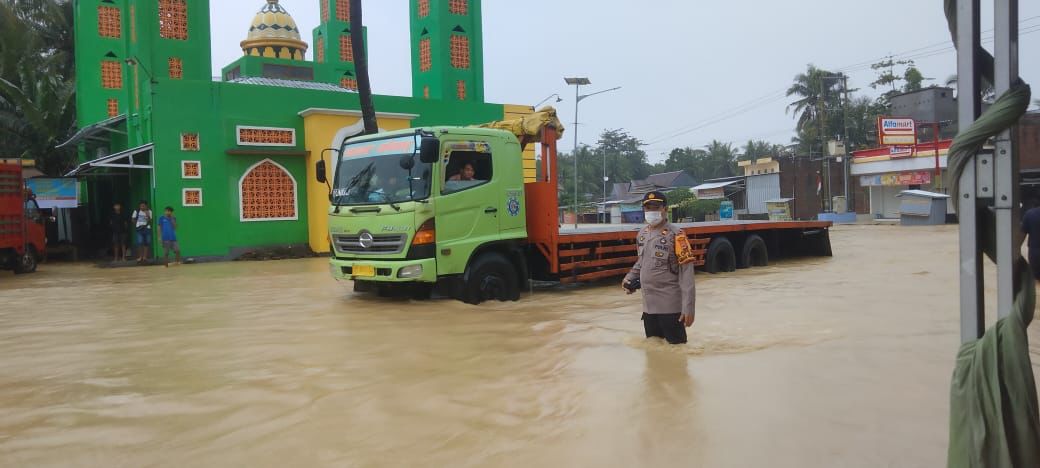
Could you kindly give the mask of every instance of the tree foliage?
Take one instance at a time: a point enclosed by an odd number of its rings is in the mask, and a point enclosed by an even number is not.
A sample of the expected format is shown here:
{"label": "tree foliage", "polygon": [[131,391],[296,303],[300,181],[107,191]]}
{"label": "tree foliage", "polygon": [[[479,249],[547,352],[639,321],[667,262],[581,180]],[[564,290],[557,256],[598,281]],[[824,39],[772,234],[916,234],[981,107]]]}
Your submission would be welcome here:
{"label": "tree foliage", "polygon": [[70,150],[58,150],[54,147],[72,133],[75,123],[74,69],[72,22],[72,2],[65,0],[0,0],[0,157],[36,158],[38,167],[47,174],[57,175],[70,168],[76,155]]}
{"label": "tree foliage", "polygon": [[787,90],[787,96],[797,98],[787,106],[788,112],[793,112],[796,119],[796,139],[792,140],[802,154],[818,153],[822,150],[821,146],[822,140],[841,133],[842,128],[840,107],[841,101],[840,87],[842,83],[840,74],[815,67],[810,63],[806,72],[796,75],[793,83]]}

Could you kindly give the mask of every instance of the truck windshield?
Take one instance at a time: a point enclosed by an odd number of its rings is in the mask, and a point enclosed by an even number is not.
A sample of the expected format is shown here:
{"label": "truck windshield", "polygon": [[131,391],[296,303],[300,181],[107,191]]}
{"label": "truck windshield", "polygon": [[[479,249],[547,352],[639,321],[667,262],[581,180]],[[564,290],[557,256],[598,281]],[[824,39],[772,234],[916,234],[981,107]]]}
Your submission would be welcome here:
{"label": "truck windshield", "polygon": [[429,197],[431,181],[431,165],[422,163],[416,150],[414,136],[344,145],[336,172],[332,203],[336,205],[357,205],[395,203],[424,199]]}

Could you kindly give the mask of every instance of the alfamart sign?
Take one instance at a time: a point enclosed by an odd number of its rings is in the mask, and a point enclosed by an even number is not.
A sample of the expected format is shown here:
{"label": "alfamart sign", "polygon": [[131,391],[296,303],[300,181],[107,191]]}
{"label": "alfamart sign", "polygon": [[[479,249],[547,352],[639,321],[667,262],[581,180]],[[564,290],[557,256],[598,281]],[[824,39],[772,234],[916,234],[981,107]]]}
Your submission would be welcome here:
{"label": "alfamart sign", "polygon": [[878,127],[879,143],[882,145],[912,145],[916,143],[916,127],[914,119],[910,118],[901,118],[878,116]]}

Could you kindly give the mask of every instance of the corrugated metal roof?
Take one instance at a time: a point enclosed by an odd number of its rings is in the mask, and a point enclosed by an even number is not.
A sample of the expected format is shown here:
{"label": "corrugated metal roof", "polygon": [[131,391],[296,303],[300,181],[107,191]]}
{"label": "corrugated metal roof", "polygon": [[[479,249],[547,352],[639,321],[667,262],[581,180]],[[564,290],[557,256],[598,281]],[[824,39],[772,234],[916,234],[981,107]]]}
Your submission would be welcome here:
{"label": "corrugated metal roof", "polygon": [[733,180],[731,181],[719,182],[707,183],[701,184],[692,188],[692,190],[702,190],[719,188],[727,186],[739,182],[739,180]]}
{"label": "corrugated metal roof", "polygon": [[230,83],[246,84],[282,87],[300,89],[304,89],[350,93],[355,92],[341,87],[326,83],[299,81],[281,79],[258,77],[243,77],[228,81]]}

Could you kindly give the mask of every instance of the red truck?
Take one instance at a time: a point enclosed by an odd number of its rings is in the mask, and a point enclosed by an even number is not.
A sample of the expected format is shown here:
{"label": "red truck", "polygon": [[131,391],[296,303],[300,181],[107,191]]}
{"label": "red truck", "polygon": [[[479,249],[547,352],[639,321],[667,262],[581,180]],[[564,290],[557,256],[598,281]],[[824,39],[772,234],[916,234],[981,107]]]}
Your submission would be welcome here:
{"label": "red truck", "polygon": [[0,269],[12,270],[17,274],[35,272],[38,263],[46,252],[45,221],[35,200],[30,195],[23,181],[21,164],[7,164],[0,160]]}

